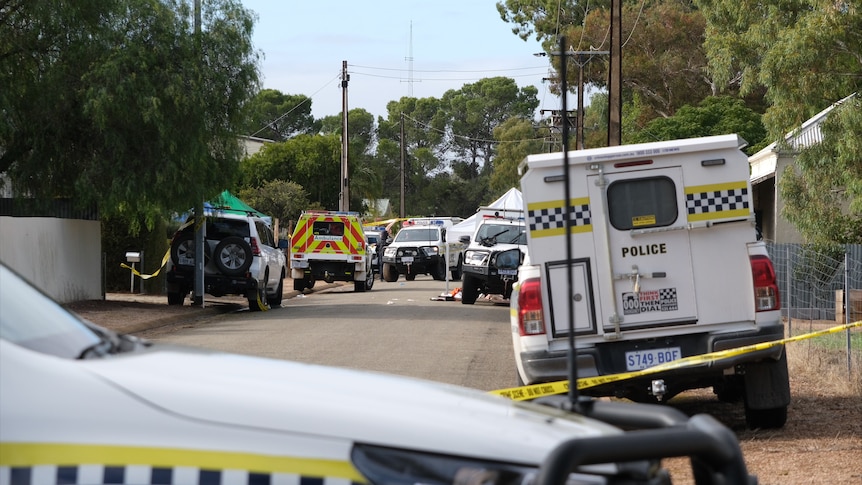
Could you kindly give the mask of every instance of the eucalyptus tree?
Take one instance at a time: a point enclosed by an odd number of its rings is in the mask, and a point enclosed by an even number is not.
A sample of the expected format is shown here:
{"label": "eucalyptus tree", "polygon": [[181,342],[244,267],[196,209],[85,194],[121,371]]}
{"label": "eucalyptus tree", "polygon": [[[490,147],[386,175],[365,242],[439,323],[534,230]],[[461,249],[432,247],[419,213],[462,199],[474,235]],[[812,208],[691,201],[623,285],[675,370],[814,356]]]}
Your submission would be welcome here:
{"label": "eucalyptus tree", "polygon": [[249,118],[244,130],[244,134],[251,136],[278,141],[284,141],[299,134],[310,133],[314,132],[314,118],[311,113],[312,100],[304,95],[296,95],[284,94],[274,89],[264,89],[251,99],[247,106]]}
{"label": "eucalyptus tree", "polygon": [[641,130],[629,137],[633,143],[669,140],[736,133],[750,143],[746,150],[750,155],[767,145],[766,131],[761,120],[761,115],[748,108],[742,99],[727,96],[707,97],[696,106],[684,106],[678,109],[675,115],[667,118],[657,118],[652,120]]}
{"label": "eucalyptus tree", "polygon": [[243,107],[258,89],[258,54],[251,43],[254,17],[238,0],[211,0],[204,2],[198,35],[191,3],[177,0],[84,0],[66,3],[47,0],[8,0],[0,12],[0,112],[3,118],[0,128],[0,172],[7,172],[16,193],[46,198],[67,197],[85,206],[98,205],[101,214],[123,216],[134,222],[143,218],[149,226],[170,209],[184,210],[231,185],[237,172],[242,151],[236,137],[245,122]]}
{"label": "eucalyptus tree", "polygon": [[456,155],[456,160],[466,165],[474,178],[482,172],[489,174],[492,167],[492,160],[495,154],[494,129],[510,118],[532,119],[539,104],[538,91],[534,86],[518,87],[513,79],[504,77],[483,78],[475,83],[464,85],[460,90],[449,90],[442,96],[442,103],[447,119],[449,149]]}
{"label": "eucalyptus tree", "polygon": [[248,158],[243,162],[241,170],[240,187],[245,190],[263,187],[268,181],[275,180],[289,181],[299,184],[306,192],[310,203],[319,203],[322,208],[333,210],[338,209],[340,196],[341,150],[341,137],[335,134],[321,135],[302,134],[294,137],[284,142],[267,144],[258,152]]}
{"label": "eucalyptus tree", "polygon": [[419,191],[427,185],[429,179],[446,167],[443,161],[446,154],[445,135],[446,120],[440,99],[434,98],[421,98],[403,97],[396,101],[392,101],[387,104],[387,118],[378,118],[378,151],[376,170],[381,174],[382,192],[380,196],[401,202],[402,160],[404,168],[403,172],[405,198],[404,203],[407,214],[422,215],[425,209],[419,207]]}
{"label": "eucalyptus tree", "polygon": [[[624,99],[630,102],[635,94],[640,95],[642,112],[638,121],[641,125],[653,118],[671,116],[681,106],[695,104],[706,97],[717,93],[720,88],[709,75],[703,41],[705,21],[691,0],[658,0],[651,2],[629,0],[622,3],[623,67],[621,77]],[[557,72],[564,58],[568,63],[568,87],[573,90],[578,84],[579,68],[573,56],[558,56],[560,36],[565,35],[572,51],[609,51],[609,0],[588,1],[576,0],[539,0],[531,3],[518,0],[505,0],[497,3],[497,8],[503,20],[514,25],[512,31],[524,39],[535,36],[542,44]],[[596,54],[583,64],[584,80],[587,88],[606,89],[608,80],[608,56]],[[552,90],[559,91],[561,83],[557,80],[552,86]]]}
{"label": "eucalyptus tree", "polygon": [[490,180],[490,188],[498,194],[502,194],[512,187],[520,188],[520,178],[516,169],[521,161],[528,155],[542,152],[544,141],[540,136],[537,129],[532,121],[520,118],[510,118],[494,129],[494,137],[498,143],[497,154],[493,161],[493,170]]}
{"label": "eucalyptus tree", "polygon": [[862,217],[862,147],[859,130],[862,125],[862,106],[858,94],[862,86],[862,15],[858,2],[847,1],[795,0],[790,2],[774,0],[757,1],[697,0],[707,20],[706,43],[711,69],[719,79],[737,83],[743,94],[764,88],[769,106],[763,118],[770,139],[779,142],[779,149],[796,149],[782,146],[786,134],[794,132],[806,121],[830,105],[856,93],[831,113],[821,126],[823,137],[821,142],[801,151],[795,166],[785,172],[779,189],[786,204],[784,214],[810,242],[860,242],[860,221]]}

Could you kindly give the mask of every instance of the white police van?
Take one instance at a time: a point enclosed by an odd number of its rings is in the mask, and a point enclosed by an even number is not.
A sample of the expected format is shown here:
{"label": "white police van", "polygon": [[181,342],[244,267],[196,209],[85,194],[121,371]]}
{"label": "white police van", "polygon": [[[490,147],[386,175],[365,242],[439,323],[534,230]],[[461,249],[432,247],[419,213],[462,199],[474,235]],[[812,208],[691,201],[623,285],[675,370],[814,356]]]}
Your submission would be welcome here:
{"label": "white police van", "polygon": [[[0,263],[0,485],[99,484],[281,485],[426,484],[504,485],[523,484],[664,484],[670,481],[658,458],[687,455],[705,483],[752,483],[733,433],[706,414],[689,418],[668,409],[621,403],[595,403],[579,413],[539,403],[518,402],[472,389],[395,376],[149,343],[83,322]],[[631,437],[613,424],[644,428]]]}
{"label": "white police van", "polygon": [[[569,151],[569,201],[565,196],[563,153],[530,155],[520,164],[522,191],[527,211],[529,264],[520,268],[518,288],[511,299],[513,344],[520,382],[527,384],[565,380],[572,329],[576,342],[578,375],[600,376],[633,372],[678,359],[775,340],[785,336],[774,269],[763,242],[757,240],[747,157],[740,149],[747,143],[735,134],[634,145]],[[749,427],[782,427],[791,395],[784,346],[775,346],[717,361],[586,388],[585,394],[625,397],[638,401],[666,400],[687,389],[712,387],[720,400],[743,400]],[[566,210],[569,214],[571,260],[567,260]],[[572,293],[567,290],[569,270],[572,275]]]}

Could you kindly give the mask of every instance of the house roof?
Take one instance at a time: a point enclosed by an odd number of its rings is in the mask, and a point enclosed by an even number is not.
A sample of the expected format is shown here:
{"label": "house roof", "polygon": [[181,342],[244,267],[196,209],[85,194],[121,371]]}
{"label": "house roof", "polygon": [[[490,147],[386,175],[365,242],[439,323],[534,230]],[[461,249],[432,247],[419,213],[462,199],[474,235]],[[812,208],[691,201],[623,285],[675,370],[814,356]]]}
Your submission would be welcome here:
{"label": "house roof", "polygon": [[[857,93],[854,93],[834,103],[806,121],[798,128],[786,134],[783,141],[792,153],[799,151],[822,141],[821,124],[833,110],[854,97]],[[777,142],[773,142],[750,157],[749,162],[752,168],[751,175],[751,183],[754,185],[774,176],[776,167],[775,159],[779,156],[782,150]]]}

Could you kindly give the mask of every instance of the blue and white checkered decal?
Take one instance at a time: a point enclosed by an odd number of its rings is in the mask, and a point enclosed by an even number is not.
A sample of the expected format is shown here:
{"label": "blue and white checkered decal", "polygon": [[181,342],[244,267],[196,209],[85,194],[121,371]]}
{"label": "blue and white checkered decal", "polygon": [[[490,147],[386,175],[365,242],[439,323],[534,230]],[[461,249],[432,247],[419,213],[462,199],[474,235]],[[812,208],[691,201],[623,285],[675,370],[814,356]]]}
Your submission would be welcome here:
{"label": "blue and white checkered decal", "polygon": [[245,470],[211,470],[180,466],[172,467],[156,467],[145,465],[136,465],[114,466],[93,464],[72,466],[42,465],[22,467],[0,466],[0,485],[83,485],[106,484],[131,485],[317,485],[359,485],[347,479],[310,477],[287,473],[257,473]]}
{"label": "blue and white checkered decal", "polygon": [[[553,229],[564,229],[566,221],[564,215],[564,207],[559,207],[538,209],[536,210],[528,210],[528,219],[530,232]],[[591,216],[589,204],[576,204],[571,207],[572,211],[570,216],[573,226],[586,226],[591,224]]]}
{"label": "blue and white checkered decal", "polygon": [[691,215],[710,214],[743,210],[748,211],[749,207],[749,195],[747,187],[736,188],[690,193],[686,193],[686,201],[687,213]]}

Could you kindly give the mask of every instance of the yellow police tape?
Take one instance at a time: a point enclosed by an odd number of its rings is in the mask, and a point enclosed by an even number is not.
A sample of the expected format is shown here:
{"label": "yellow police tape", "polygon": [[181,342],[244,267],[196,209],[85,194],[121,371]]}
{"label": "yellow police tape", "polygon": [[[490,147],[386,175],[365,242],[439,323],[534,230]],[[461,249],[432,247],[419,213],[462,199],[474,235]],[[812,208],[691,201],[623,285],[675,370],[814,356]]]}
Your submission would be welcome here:
{"label": "yellow police tape", "polygon": [[[856,327],[862,327],[862,320],[853,323],[832,327],[825,330],[813,332],[779,340],[761,343],[679,359],[642,370],[630,372],[600,376],[579,378],[577,382],[577,389],[584,389],[608,383],[649,375],[673,369],[682,368],[713,362],[723,359],[788,343],[812,338],[847,330]],[[569,391],[569,380],[496,390],[489,393],[503,396],[515,400],[527,400],[549,395],[561,394]]]}
{"label": "yellow police tape", "polygon": [[145,275],[140,273],[139,271],[132,267],[124,263],[121,263],[120,266],[124,268],[132,271],[132,273],[138,276],[142,279],[148,279],[156,276],[160,273],[161,269],[165,266],[170,256],[170,249],[168,249],[163,258],[160,266],[154,273]]}

